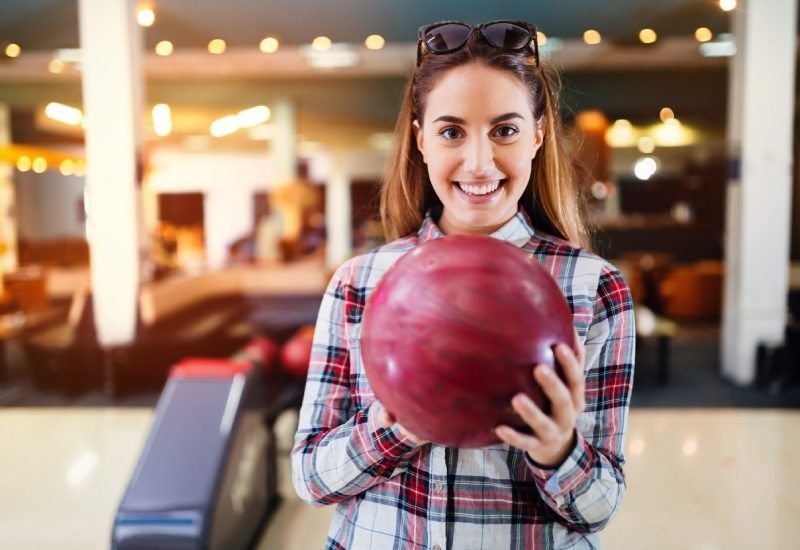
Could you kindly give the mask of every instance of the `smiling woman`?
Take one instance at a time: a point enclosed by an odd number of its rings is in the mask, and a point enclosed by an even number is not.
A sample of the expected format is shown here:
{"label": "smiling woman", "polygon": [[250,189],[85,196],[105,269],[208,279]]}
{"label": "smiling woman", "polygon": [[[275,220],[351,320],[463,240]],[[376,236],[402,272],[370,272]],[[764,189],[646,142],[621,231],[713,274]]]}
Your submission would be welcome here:
{"label": "smiling woman", "polygon": [[[302,410],[292,453],[294,485],[300,497],[313,504],[338,504],[325,548],[599,548],[598,534],[618,511],[625,490],[623,449],[633,376],[634,338],[633,307],[628,287],[617,269],[585,248],[586,236],[579,193],[558,115],[557,76],[539,60],[536,27],[523,21],[494,21],[477,26],[447,20],[420,28],[416,70],[406,89],[396,128],[397,146],[387,166],[381,197],[381,217],[391,242],[343,264],[332,277],[320,308]],[[510,402],[497,408],[512,415],[516,429],[504,424],[494,427],[495,444],[477,448],[451,448],[425,440],[396,421],[395,416],[409,418],[408,412],[387,410],[374,394],[362,356],[375,335],[362,327],[366,304],[389,299],[376,290],[377,283],[407,253],[421,254],[425,244],[457,234],[485,235],[515,244],[529,261],[541,263],[565,297],[576,336],[549,348],[565,377],[554,376],[544,364],[527,365],[550,405],[540,407],[519,387]],[[483,297],[494,291],[507,298],[510,287],[476,288],[465,283],[467,269],[448,263],[446,280],[428,286],[453,285]],[[453,406],[428,422],[457,424],[456,389],[439,397]],[[426,306],[427,287],[406,300],[408,314],[421,318]],[[430,322],[430,339],[462,338],[441,323]],[[470,377],[471,359],[447,375],[453,384]],[[501,366],[513,363],[505,349],[490,360]],[[502,286],[507,273],[485,278]],[[431,378],[435,374],[420,368],[414,375]],[[475,424],[466,426],[467,436],[480,429]],[[453,348],[466,349],[468,342],[460,341]],[[461,238],[463,248],[476,240]],[[558,312],[547,309],[549,321]],[[524,341],[535,338],[524,330]],[[418,338],[410,346],[425,346]]]}

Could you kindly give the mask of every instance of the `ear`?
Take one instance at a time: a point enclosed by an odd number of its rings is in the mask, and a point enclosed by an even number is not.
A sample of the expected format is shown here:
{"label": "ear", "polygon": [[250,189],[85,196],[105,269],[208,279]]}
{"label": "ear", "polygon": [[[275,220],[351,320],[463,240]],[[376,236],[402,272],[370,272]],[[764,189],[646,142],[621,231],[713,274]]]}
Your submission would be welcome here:
{"label": "ear", "polygon": [[425,160],[425,151],[424,146],[423,133],[419,125],[419,121],[415,119],[412,123],[412,128],[417,145],[418,150],[419,150],[423,157],[424,162]]}
{"label": "ear", "polygon": [[544,117],[538,120],[536,124],[534,144],[532,159],[536,156],[543,143],[544,137]]}

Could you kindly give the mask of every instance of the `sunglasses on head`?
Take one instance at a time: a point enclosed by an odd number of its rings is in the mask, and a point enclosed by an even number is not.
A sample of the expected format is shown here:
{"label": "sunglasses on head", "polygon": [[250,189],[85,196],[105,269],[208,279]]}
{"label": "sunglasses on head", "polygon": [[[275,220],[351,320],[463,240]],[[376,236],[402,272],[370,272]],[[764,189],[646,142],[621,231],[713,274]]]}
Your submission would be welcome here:
{"label": "sunglasses on head", "polygon": [[530,48],[534,56],[537,68],[539,65],[539,57],[536,27],[529,23],[522,21],[497,20],[476,25],[472,25],[457,21],[444,21],[431,24],[420,27],[418,31],[417,68],[421,59],[421,50],[423,45],[431,54],[447,54],[462,48],[467,42],[470,35],[476,30],[480,32],[485,40],[495,48],[515,52]]}

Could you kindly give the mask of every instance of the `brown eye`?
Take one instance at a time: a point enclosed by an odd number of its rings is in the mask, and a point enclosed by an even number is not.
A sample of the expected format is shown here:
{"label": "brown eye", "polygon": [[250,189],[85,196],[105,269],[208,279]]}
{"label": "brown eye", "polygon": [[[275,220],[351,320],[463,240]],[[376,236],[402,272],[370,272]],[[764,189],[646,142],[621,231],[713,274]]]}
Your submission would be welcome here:
{"label": "brown eye", "polygon": [[515,127],[506,125],[507,126],[502,126],[498,128],[495,132],[498,137],[505,138],[509,138],[514,136],[519,133]]}
{"label": "brown eye", "polygon": [[438,135],[442,136],[447,140],[452,140],[456,139],[462,135],[459,129],[455,127],[447,127],[440,131]]}

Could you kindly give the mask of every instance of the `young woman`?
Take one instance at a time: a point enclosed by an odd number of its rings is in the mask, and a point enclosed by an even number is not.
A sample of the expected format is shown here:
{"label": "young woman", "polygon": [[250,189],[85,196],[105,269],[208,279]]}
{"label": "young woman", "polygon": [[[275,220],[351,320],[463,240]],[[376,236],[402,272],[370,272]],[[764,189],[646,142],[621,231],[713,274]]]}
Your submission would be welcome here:
{"label": "young woman", "polygon": [[[618,511],[625,490],[623,445],[633,376],[634,324],[631,294],[617,269],[587,250],[587,233],[582,220],[578,188],[560,125],[555,77],[539,60],[535,26],[520,21],[497,21],[474,26],[458,22],[437,23],[420,29],[416,69],[405,93],[397,126],[397,148],[387,168],[380,209],[389,243],[343,264],[332,278],[320,309],[306,390],[292,457],[294,486],[301,498],[315,505],[337,504],[326,547],[332,549],[433,548],[472,549],[599,548],[598,533]],[[480,233],[511,242],[540,261],[559,284],[572,310],[578,353],[566,345],[557,346],[556,357],[566,372],[564,381],[537,367],[532,373],[553,404],[548,416],[523,394],[513,397],[512,406],[533,431],[531,436],[500,425],[496,431],[501,443],[478,449],[450,449],[422,441],[397,423],[376,399],[365,376],[360,351],[361,319],[366,299],[386,269],[402,255],[432,239],[458,233]]]}

